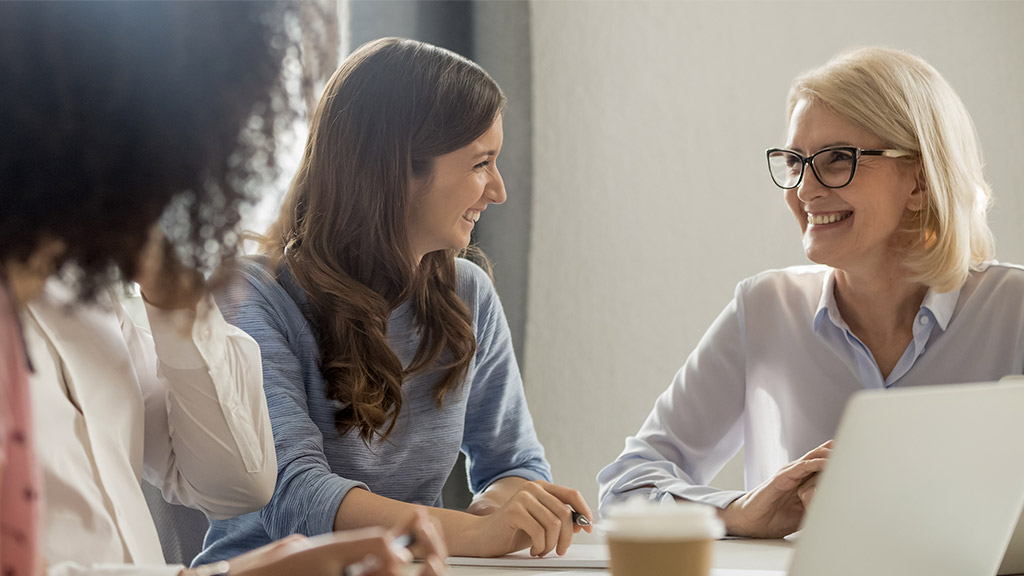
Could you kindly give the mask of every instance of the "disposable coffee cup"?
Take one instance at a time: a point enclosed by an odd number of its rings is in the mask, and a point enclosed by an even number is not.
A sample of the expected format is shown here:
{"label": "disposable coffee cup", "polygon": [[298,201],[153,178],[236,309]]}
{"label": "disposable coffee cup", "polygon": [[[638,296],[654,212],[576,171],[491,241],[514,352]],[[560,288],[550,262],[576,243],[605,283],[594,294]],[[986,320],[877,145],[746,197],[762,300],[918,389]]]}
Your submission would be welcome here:
{"label": "disposable coffee cup", "polygon": [[631,501],[610,509],[607,519],[599,524],[608,544],[611,576],[710,576],[714,542],[724,535],[724,526],[713,507],[694,503],[655,503]]}

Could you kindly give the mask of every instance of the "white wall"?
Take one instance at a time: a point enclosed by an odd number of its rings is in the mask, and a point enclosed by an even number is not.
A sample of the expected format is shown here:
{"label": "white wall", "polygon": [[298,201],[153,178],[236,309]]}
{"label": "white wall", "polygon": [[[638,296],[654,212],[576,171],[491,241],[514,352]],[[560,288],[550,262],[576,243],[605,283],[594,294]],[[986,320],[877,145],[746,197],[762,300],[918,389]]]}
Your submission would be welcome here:
{"label": "white wall", "polygon": [[[784,103],[789,83],[797,73],[822,64],[841,49],[857,44],[881,44],[911,50],[935,65],[957,89],[977,124],[997,202],[992,219],[1000,259],[1024,263],[1024,201],[1020,195],[1024,172],[1024,2],[533,2],[531,6],[532,63],[534,74],[534,202],[524,381],[537,428],[559,482],[578,487],[596,504],[596,472],[620,453],[624,437],[635,431],[712,320],[728,302],[738,281],[763,269],[804,263],[797,225],[768,176],[763,150],[785,142]],[[734,473],[726,483],[742,482]]]}

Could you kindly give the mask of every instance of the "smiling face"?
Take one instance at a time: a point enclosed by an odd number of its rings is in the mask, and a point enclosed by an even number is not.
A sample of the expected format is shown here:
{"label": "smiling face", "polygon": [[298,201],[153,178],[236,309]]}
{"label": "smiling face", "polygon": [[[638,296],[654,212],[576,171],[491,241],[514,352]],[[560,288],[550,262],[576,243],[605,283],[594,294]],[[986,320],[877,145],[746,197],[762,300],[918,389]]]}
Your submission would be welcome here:
{"label": "smiling face", "polygon": [[434,159],[431,172],[428,176],[415,180],[412,187],[413,192],[408,227],[409,241],[417,261],[430,252],[449,249],[461,250],[469,245],[471,233],[482,212],[490,204],[502,204],[506,198],[505,186],[495,163],[503,142],[502,120],[500,116],[487,131],[470,144]]}
{"label": "smiling face", "polygon": [[[805,253],[811,261],[850,272],[874,273],[891,266],[897,257],[895,246],[896,234],[905,218],[909,218],[924,205],[924,188],[918,185],[916,165],[905,161],[875,156],[864,156],[859,159],[853,180],[844,188],[830,189],[822,186],[807,165],[801,185],[786,192],[786,199],[802,230]],[[792,114],[786,147],[808,156],[826,147],[845,145],[866,149],[889,148],[888,144],[865,129],[833,113],[823,106],[805,99],[798,102]]]}

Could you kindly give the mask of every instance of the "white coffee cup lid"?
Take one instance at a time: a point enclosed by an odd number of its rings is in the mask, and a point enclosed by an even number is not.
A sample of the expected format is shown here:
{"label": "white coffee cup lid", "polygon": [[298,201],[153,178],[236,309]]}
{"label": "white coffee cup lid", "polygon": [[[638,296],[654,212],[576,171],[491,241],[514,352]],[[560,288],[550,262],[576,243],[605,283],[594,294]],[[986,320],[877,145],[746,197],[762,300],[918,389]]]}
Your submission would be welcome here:
{"label": "white coffee cup lid", "polygon": [[709,505],[683,502],[667,501],[659,503],[653,503],[645,499],[631,499],[610,508],[606,518],[599,525],[606,538],[613,538],[617,540],[667,540],[690,539],[719,539],[725,535],[724,525],[718,516],[717,509]]}

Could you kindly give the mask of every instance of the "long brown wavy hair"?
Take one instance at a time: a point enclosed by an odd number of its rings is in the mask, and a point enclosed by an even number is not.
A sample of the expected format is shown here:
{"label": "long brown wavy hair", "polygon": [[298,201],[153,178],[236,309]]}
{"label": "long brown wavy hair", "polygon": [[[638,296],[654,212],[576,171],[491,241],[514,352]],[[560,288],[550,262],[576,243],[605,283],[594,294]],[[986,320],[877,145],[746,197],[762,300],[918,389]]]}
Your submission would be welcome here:
{"label": "long brown wavy hair", "polygon": [[[455,250],[430,252],[417,264],[407,236],[412,180],[430,175],[434,158],[470,144],[492,126],[505,105],[505,96],[491,77],[478,65],[445,49],[406,39],[386,38],[367,43],[347,58],[328,82],[313,117],[301,165],[291,185],[279,217],[260,244],[276,267],[283,260],[308,297],[327,397],[341,404],[335,415],[335,427],[341,436],[355,428],[365,443],[390,436],[403,403],[401,384],[407,375],[434,369],[445,372],[433,390],[437,404],[464,379],[477,346],[469,311],[456,292]],[[411,365],[405,369],[388,344],[386,329],[390,313],[404,301],[411,301],[422,337]]]}

